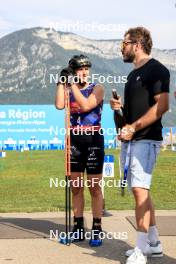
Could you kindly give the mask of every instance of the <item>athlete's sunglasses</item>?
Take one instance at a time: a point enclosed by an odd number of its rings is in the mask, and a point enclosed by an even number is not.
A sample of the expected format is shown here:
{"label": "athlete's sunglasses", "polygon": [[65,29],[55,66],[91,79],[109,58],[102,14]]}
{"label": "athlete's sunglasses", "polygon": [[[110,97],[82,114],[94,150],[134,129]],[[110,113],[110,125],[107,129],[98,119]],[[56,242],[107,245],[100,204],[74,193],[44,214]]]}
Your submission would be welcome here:
{"label": "athlete's sunglasses", "polygon": [[127,45],[131,44],[135,44],[138,42],[130,40],[128,41],[122,41],[120,44],[121,49],[123,50]]}

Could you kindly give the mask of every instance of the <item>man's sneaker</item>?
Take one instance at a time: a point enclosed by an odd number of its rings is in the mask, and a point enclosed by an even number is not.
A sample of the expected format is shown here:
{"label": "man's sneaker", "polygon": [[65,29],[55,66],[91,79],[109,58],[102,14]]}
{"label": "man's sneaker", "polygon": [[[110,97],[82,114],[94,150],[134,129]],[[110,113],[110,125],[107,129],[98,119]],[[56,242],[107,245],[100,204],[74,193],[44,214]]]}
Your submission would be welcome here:
{"label": "man's sneaker", "polygon": [[[144,254],[149,257],[162,257],[163,255],[163,251],[162,246],[160,241],[158,241],[154,244],[153,244],[149,242],[148,241],[148,245]],[[126,251],[125,256],[128,257],[132,255],[134,251],[134,249],[129,249],[131,250]]]}
{"label": "man's sneaker", "polygon": [[157,241],[155,244],[150,242],[149,243],[149,252],[151,253],[150,256],[153,257],[162,257],[163,255],[163,249],[160,241]]}
{"label": "man's sneaker", "polygon": [[143,255],[143,254],[140,249],[136,247],[133,251],[132,255],[127,259],[126,264],[146,264],[147,262],[147,257]]}

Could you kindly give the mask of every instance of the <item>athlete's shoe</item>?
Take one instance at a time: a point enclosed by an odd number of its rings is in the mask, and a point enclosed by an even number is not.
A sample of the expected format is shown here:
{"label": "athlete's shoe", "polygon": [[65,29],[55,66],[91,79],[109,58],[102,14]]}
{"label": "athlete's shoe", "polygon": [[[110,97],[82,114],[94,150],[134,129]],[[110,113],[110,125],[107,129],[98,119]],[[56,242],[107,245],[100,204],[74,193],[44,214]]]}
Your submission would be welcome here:
{"label": "athlete's shoe", "polygon": [[147,262],[147,257],[143,255],[142,251],[140,249],[136,247],[137,248],[134,248],[133,252],[129,258],[127,259],[126,264],[146,264]]}
{"label": "athlete's shoe", "polygon": [[72,231],[70,235],[70,238],[72,242],[80,242],[84,240],[85,240],[85,234],[84,225],[84,221],[83,217],[79,217],[79,218],[74,217],[74,225]]}
{"label": "athlete's shoe", "polygon": [[[149,242],[148,241],[148,245],[144,253],[146,256],[154,258],[155,257],[162,257],[163,255],[163,251],[162,246],[160,241],[158,241],[154,244],[153,244]],[[128,257],[132,255],[134,251],[134,249],[129,249],[131,250],[126,251],[125,256]]]}
{"label": "athlete's shoe", "polygon": [[89,242],[89,245],[93,247],[97,247],[102,245],[102,240],[100,236],[100,233],[103,231],[100,229],[92,229],[91,234],[91,238]]}
{"label": "athlete's shoe", "polygon": [[89,245],[93,247],[97,247],[102,245],[101,233],[102,231],[101,223],[101,219],[95,218],[94,217],[93,222],[91,233],[91,238],[89,242]]}

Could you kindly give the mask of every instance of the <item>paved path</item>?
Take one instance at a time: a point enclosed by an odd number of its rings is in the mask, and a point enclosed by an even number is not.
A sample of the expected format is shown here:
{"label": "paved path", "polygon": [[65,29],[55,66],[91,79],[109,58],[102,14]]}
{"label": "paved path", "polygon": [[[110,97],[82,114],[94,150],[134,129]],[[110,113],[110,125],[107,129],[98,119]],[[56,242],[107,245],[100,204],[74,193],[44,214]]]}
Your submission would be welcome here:
{"label": "paved path", "polygon": [[[103,218],[103,229],[107,232],[116,232],[116,236],[122,235],[122,232],[127,232],[128,238],[124,240],[122,236],[120,239],[105,239],[102,247],[96,248],[92,248],[88,245],[88,241],[86,241],[69,246],[65,246],[59,243],[55,240],[51,240],[46,238],[37,238],[33,239],[29,238],[21,239],[0,239],[0,264],[53,264],[91,264],[104,264],[108,263],[117,264],[124,264],[125,262],[124,252],[135,244],[136,232],[129,222],[124,218],[127,216],[133,215],[133,211],[110,211],[114,216]],[[165,254],[163,258],[148,259],[148,264],[176,264],[176,236],[163,236],[161,239],[164,249]],[[0,219],[5,218],[30,218],[34,219],[43,218],[51,219],[54,218],[63,219],[64,213],[61,212],[57,213],[18,213],[0,214]],[[171,215],[176,217],[176,211],[157,211],[157,215],[167,216]],[[91,229],[91,223],[92,217],[90,212],[86,212],[85,215],[87,227]]]}

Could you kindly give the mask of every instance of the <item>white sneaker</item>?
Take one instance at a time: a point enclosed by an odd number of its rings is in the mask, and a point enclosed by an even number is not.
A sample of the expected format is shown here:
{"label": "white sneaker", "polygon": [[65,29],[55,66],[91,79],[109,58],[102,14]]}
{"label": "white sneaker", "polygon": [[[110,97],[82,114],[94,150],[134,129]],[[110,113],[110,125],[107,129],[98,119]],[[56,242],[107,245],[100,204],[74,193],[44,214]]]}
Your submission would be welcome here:
{"label": "white sneaker", "polygon": [[[144,253],[146,256],[154,258],[152,257],[162,257],[163,255],[163,251],[162,246],[160,241],[158,241],[154,244],[153,244],[149,242],[145,252]],[[125,252],[125,256],[128,257],[132,255],[134,251],[134,249],[131,249]]]}
{"label": "white sneaker", "polygon": [[136,247],[137,248],[134,248],[133,252],[129,258],[127,259],[126,264],[146,264],[147,262],[147,257],[143,255],[142,251],[140,249]]}

